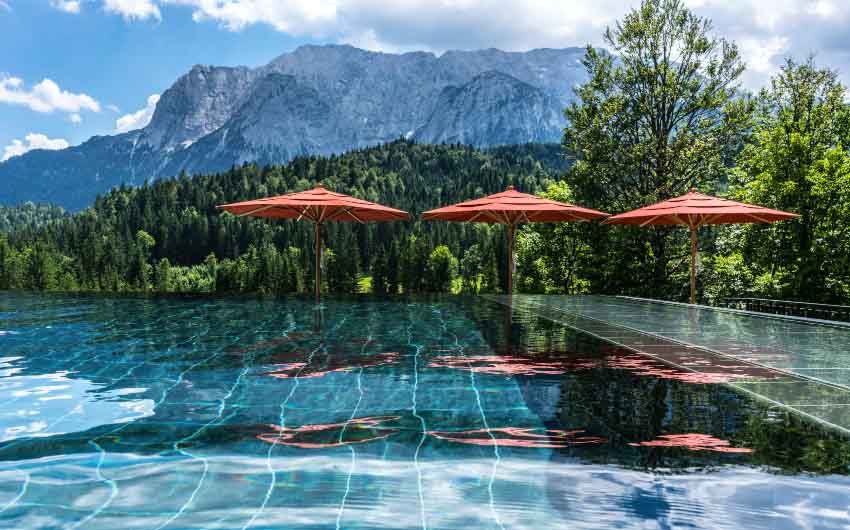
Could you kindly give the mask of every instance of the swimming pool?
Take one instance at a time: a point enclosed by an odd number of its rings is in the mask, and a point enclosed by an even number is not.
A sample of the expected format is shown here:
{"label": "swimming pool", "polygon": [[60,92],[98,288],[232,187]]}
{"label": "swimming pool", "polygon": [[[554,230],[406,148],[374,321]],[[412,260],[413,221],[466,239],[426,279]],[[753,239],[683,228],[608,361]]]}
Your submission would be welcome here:
{"label": "swimming pool", "polygon": [[117,298],[3,293],[0,302],[0,528],[32,528],[430,528],[847,528],[850,523],[850,445],[843,436],[756,401],[731,387],[604,342],[535,313],[478,298],[330,298],[319,313],[304,299]]}

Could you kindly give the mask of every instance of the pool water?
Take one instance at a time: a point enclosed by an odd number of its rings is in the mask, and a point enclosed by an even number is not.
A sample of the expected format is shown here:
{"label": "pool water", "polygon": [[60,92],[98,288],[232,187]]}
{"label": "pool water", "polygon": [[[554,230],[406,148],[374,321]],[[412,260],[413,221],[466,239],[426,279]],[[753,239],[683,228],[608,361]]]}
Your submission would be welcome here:
{"label": "pool water", "polygon": [[608,344],[536,314],[478,298],[329,298],[319,312],[305,299],[117,298],[3,293],[0,304],[0,528],[334,529],[339,528],[507,529],[578,528],[847,528],[850,524],[850,444],[844,436],[753,400],[735,389]]}

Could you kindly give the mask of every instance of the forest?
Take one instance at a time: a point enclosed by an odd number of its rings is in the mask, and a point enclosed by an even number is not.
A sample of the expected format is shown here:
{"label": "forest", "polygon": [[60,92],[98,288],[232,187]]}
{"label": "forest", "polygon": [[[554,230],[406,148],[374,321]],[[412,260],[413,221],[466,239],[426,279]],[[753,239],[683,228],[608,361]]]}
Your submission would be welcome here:
{"label": "forest", "polygon": [[92,207],[77,214],[36,222],[21,214],[18,226],[0,235],[0,288],[73,291],[206,292],[282,294],[312,290],[312,224],[236,217],[214,208],[218,204],[306,189],[320,182],[328,188],[410,211],[415,220],[408,222],[358,224],[329,222],[324,231],[323,289],[332,292],[356,292],[367,290],[378,293],[441,291],[500,292],[504,269],[504,236],[499,227],[422,222],[415,218],[423,211],[448,202],[503,190],[511,183],[531,192],[541,191],[563,177],[568,164],[557,145],[526,145],[482,151],[459,145],[419,145],[403,140],[330,158],[299,158],[284,166],[259,167],[248,164],[217,175],[180,176],[137,187],[118,188],[97,199]]}
{"label": "forest", "polygon": [[[763,89],[753,92],[742,87],[741,77],[746,68],[735,44],[714,33],[710,21],[696,16],[679,0],[646,0],[603,35],[609,54],[588,46],[583,63],[590,80],[575,89],[576,100],[564,110],[568,122],[561,145],[518,145],[483,150],[461,145],[420,145],[404,140],[330,157],[300,157],[285,165],[262,167],[249,164],[215,175],[181,175],[135,187],[121,187],[99,197],[89,209],[70,215],[48,205],[0,209],[0,289],[127,292],[258,293],[272,295],[312,291],[312,229],[303,222],[237,218],[214,208],[219,204],[307,189],[321,182],[329,189],[410,211],[413,221],[362,225],[328,224],[324,235],[323,290],[330,292],[392,294],[425,292],[504,293],[505,238],[502,226],[424,222],[416,217],[424,210],[504,190],[507,186],[615,214],[683,194],[692,190],[801,214],[798,219],[778,223],[705,227],[700,233],[699,300],[713,305],[728,297],[745,296],[850,304],[850,96],[836,71],[818,65],[813,57],[788,60]],[[678,300],[687,299],[689,244],[686,231],[675,227],[616,227],[593,223],[525,224],[517,234],[516,292],[624,294]]]}

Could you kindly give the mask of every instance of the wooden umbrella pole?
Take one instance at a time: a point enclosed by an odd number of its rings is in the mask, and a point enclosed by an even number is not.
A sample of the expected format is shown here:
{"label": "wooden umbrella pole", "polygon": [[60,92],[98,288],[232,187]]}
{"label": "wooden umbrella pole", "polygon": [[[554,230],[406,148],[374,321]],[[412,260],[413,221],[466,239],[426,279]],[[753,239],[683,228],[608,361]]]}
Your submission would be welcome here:
{"label": "wooden umbrella pole", "polygon": [[697,246],[697,233],[696,228],[692,226],[690,229],[691,231],[691,289],[690,304],[696,304],[696,278],[697,256],[698,251]]}
{"label": "wooden umbrella pole", "polygon": [[321,222],[315,222],[315,270],[314,283],[315,301],[317,305],[320,301],[321,283]]}
{"label": "wooden umbrella pole", "polygon": [[506,293],[511,296],[513,292],[513,274],[514,252],[514,248],[515,224],[509,224],[505,227],[507,228],[507,278]]}

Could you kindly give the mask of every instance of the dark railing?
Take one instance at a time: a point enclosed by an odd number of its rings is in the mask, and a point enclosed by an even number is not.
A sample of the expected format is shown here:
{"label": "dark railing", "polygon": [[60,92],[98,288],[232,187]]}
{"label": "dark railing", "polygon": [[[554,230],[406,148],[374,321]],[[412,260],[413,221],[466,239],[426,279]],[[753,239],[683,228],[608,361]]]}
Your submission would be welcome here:
{"label": "dark railing", "polygon": [[834,305],[803,302],[753,298],[728,298],[722,303],[723,307],[766,313],[790,316],[794,316],[835,321],[850,322],[850,306]]}

